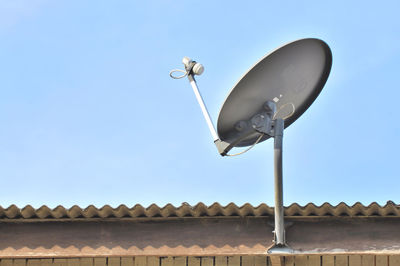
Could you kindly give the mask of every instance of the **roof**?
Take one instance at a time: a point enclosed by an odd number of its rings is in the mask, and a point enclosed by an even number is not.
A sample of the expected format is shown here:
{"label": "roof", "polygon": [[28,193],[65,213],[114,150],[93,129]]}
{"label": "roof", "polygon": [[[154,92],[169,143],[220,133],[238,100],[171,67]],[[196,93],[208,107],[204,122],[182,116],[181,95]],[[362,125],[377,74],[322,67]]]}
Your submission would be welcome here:
{"label": "roof", "polygon": [[[124,205],[114,208],[107,205],[101,208],[90,206],[84,209],[74,206],[68,209],[62,206],[51,209],[45,206],[36,209],[31,206],[27,206],[21,209],[14,205],[5,209],[0,207],[0,258],[60,258],[150,256],[214,256],[265,255],[273,240],[273,208],[264,204],[255,207],[250,204],[245,204],[240,207],[232,203],[225,206],[215,203],[209,206],[201,203],[194,206],[186,204],[176,207],[170,204],[160,207],[154,204],[146,208],[138,204],[130,208]],[[317,206],[311,203],[304,206],[293,204],[285,208],[285,223],[286,239],[294,255],[376,254],[387,255],[400,254],[400,206],[388,201],[384,206],[374,203],[367,206],[357,203],[351,206],[341,203],[335,206],[327,203]]]}
{"label": "roof", "polygon": [[[208,206],[203,203],[199,203],[193,206],[185,203],[178,207],[168,204],[163,207],[153,204],[146,208],[140,205],[136,205],[130,208],[125,205],[121,205],[115,208],[108,205],[98,208],[92,205],[84,209],[75,205],[68,209],[62,206],[58,206],[52,209],[44,205],[36,209],[29,205],[22,208],[12,205],[7,208],[0,207],[0,221],[12,220],[37,219],[84,219],[107,218],[187,218],[191,217],[195,218],[200,217],[268,217],[273,216],[274,208],[264,204],[256,206],[247,203],[239,207],[233,203],[223,206],[217,203]],[[383,207],[375,202],[367,206],[358,202],[351,206],[344,203],[343,202],[335,206],[328,203],[317,206],[312,203],[302,206],[295,203],[285,208],[285,216],[296,217],[391,217],[400,217],[400,205],[396,204],[389,200]]]}

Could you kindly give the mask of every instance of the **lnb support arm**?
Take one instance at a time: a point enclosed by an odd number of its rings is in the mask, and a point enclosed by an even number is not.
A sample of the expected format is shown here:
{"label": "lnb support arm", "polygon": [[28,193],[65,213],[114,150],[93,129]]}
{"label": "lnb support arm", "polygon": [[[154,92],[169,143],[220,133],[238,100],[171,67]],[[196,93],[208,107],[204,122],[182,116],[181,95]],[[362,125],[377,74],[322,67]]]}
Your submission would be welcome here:
{"label": "lnb support arm", "polygon": [[182,61],[185,67],[188,79],[191,85],[197,100],[207,124],[209,129],[219,153],[223,156],[227,154],[238,142],[232,143],[221,141],[216,131],[208,111],[201,94],[198,88],[197,83],[194,76],[196,75],[200,75],[204,72],[204,67],[200,64],[195,61],[192,61],[190,58],[184,57]]}
{"label": "lnb support arm", "polygon": [[194,93],[202,111],[204,117],[206,121],[214,141],[215,142],[220,139],[219,138],[218,135],[214,127],[213,123],[209,114],[206,106],[204,103],[203,99],[197,86],[197,84],[193,74],[189,72],[188,77],[189,81],[193,89]]}
{"label": "lnb support arm", "polygon": [[228,143],[220,139],[216,131],[208,111],[200,92],[198,88],[197,83],[194,76],[195,75],[192,70],[193,66],[196,66],[196,62],[190,61],[187,68],[185,63],[185,66],[188,73],[187,77],[192,87],[197,100],[202,111],[204,117],[208,126],[214,142],[220,155],[223,156],[227,155],[228,152],[245,138],[262,128],[265,128],[264,124],[259,122],[259,119],[253,119],[252,127],[250,127],[242,132],[240,132],[240,136],[233,141]]}

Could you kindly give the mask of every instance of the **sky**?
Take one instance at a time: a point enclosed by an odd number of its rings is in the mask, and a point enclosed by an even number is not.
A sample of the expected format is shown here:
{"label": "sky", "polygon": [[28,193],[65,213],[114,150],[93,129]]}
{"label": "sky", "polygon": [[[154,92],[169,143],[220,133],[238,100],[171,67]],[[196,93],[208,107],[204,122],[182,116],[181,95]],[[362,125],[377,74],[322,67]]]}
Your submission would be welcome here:
{"label": "sky", "polygon": [[239,206],[245,203],[273,205],[273,140],[266,141],[239,157],[221,157],[217,151],[187,79],[174,80],[169,77],[169,70],[182,67],[182,56],[188,56],[205,65],[204,74],[196,79],[215,125],[223,100],[241,76],[259,59],[280,45],[302,38],[320,38],[330,46],[333,54],[332,70],[325,87],[313,105],[293,124],[284,131],[284,205],[330,202],[333,206],[341,202],[351,205],[356,202],[385,204],[389,200],[400,203],[400,139],[399,81],[400,75],[400,1],[168,1],[98,1],[0,0],[0,178],[1,182],[0,205],[5,208],[11,205],[40,207],[104,205],[159,205],[203,202],[208,205],[218,202],[224,205],[233,202]]}

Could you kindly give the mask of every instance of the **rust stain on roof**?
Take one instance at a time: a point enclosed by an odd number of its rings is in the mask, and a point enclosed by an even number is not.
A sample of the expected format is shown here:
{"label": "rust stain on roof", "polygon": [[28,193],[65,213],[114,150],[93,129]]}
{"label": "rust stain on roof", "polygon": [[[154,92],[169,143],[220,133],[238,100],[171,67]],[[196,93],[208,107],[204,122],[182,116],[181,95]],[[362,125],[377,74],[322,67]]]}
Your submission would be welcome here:
{"label": "rust stain on roof", "polygon": [[[176,207],[170,204],[162,207],[153,204],[146,208],[140,205],[136,205],[130,208],[125,205],[121,205],[115,208],[108,205],[98,208],[92,205],[84,209],[76,205],[68,209],[62,206],[51,209],[45,205],[36,209],[29,205],[22,208],[12,205],[7,208],[0,207],[0,220],[15,219],[77,219],[108,218],[170,218],[175,217],[182,218],[191,217],[195,218],[204,217],[269,217],[273,216],[273,208],[265,204],[261,204],[257,206],[253,206],[249,203],[239,206],[233,203],[223,206],[217,203],[208,206],[203,203],[199,203],[193,206],[186,204]],[[333,206],[329,203],[325,203],[320,206],[310,203],[304,206],[301,206],[295,203],[285,208],[285,216],[314,217],[339,217],[370,216],[387,217],[389,216],[400,217],[400,206],[389,200],[383,207],[375,202],[367,206],[357,203],[351,206],[344,203]]]}

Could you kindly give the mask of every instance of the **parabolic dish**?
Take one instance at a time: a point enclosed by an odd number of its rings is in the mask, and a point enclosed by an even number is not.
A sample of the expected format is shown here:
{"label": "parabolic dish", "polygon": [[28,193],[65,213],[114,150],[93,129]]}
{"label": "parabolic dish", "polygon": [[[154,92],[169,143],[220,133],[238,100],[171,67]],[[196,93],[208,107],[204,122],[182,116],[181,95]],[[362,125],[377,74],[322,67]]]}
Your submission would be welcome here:
{"label": "parabolic dish", "polygon": [[[231,143],[238,137],[239,133],[235,128],[236,123],[243,120],[248,120],[253,116],[262,110],[263,104],[269,100],[276,102],[277,109],[276,118],[285,118],[285,129],[305,112],[318,96],[326,82],[329,75],[332,63],[332,54],[328,45],[321,40],[309,38],[295,41],[281,47],[264,57],[251,68],[238,82],[233,88],[224,103],[219,114],[217,126],[218,134],[221,140]],[[242,147],[254,144],[260,134],[256,133],[249,136],[235,146]],[[263,141],[270,137],[266,135],[260,140]],[[285,117],[291,114],[287,119]]]}

